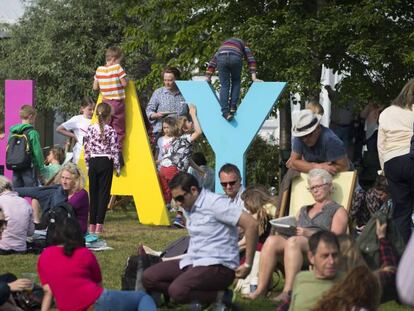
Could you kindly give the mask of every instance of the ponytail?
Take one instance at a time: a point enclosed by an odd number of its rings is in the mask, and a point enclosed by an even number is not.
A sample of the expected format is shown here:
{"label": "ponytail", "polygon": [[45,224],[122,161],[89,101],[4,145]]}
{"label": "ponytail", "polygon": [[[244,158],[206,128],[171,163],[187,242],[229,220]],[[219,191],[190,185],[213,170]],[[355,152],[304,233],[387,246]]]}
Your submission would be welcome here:
{"label": "ponytail", "polygon": [[100,103],[97,108],[96,111],[98,118],[98,123],[100,130],[100,135],[101,139],[105,144],[105,133],[104,131],[106,122],[111,115],[111,107],[108,103],[102,102],[104,103]]}

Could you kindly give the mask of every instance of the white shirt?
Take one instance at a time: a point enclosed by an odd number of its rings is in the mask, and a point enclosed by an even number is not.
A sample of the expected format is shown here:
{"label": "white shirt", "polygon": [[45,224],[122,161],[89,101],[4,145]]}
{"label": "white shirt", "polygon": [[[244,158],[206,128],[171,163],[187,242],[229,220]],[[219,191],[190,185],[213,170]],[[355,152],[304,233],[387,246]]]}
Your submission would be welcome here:
{"label": "white shirt", "polygon": [[73,131],[73,132],[77,139],[77,142],[73,148],[73,157],[72,162],[77,163],[79,159],[83,144],[83,139],[86,134],[88,128],[91,123],[91,119],[86,118],[82,115],[78,115],[73,117],[67,121],[61,124],[65,129],[69,131]]}
{"label": "white shirt", "polygon": [[410,141],[413,134],[414,112],[414,106],[413,110],[405,109],[395,105],[392,105],[385,109],[384,109],[379,118],[378,139],[378,151],[381,168],[384,169],[384,163],[393,158],[404,155],[409,153],[410,149]]}
{"label": "white shirt", "polygon": [[190,237],[190,241],[187,253],[181,261],[179,265],[181,269],[191,264],[193,267],[202,266],[207,266],[219,264],[234,270],[239,266],[239,257],[237,224],[242,213],[242,209],[231,202],[227,196],[213,193],[205,189],[202,189],[191,210],[184,213],[187,220],[187,227]]}
{"label": "white shirt", "polygon": [[160,161],[164,158],[163,157],[168,151],[171,146],[172,140],[173,142],[174,137],[172,137],[162,136],[161,138],[160,136],[157,142],[158,154],[158,158],[156,159]]}

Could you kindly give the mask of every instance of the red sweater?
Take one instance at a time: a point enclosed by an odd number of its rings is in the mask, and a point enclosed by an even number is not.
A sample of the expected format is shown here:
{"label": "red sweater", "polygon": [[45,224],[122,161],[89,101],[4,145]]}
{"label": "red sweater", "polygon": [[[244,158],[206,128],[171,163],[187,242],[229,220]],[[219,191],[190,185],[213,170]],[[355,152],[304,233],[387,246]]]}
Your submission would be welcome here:
{"label": "red sweater", "polygon": [[93,253],[85,247],[77,248],[74,252],[71,257],[64,256],[63,247],[56,246],[52,246],[45,249],[40,256],[38,262],[38,272],[42,285],[48,284],[54,295],[58,309],[61,311],[82,311],[93,305],[103,292],[103,288],[100,285],[102,278],[99,265]]}

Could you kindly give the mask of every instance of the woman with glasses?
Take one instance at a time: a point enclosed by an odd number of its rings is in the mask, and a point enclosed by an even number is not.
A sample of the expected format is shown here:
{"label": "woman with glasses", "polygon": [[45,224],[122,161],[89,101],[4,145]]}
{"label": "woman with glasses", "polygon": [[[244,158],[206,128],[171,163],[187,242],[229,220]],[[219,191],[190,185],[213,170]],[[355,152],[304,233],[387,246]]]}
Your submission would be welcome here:
{"label": "woman with glasses", "polygon": [[266,294],[268,285],[277,262],[283,258],[285,273],[285,283],[282,293],[275,299],[278,301],[286,300],[290,295],[292,289],[295,276],[302,268],[304,261],[304,257],[309,249],[308,246],[308,239],[311,235],[320,230],[328,230],[338,235],[346,232],[348,221],[348,215],[345,209],[331,199],[332,187],[332,177],[325,169],[313,169],[309,171],[308,180],[309,189],[315,201],[312,205],[303,206],[296,216],[297,227],[295,236],[288,237],[280,235],[269,236],[263,246],[259,268],[259,278],[257,290],[250,294],[248,298],[255,299],[262,295]]}

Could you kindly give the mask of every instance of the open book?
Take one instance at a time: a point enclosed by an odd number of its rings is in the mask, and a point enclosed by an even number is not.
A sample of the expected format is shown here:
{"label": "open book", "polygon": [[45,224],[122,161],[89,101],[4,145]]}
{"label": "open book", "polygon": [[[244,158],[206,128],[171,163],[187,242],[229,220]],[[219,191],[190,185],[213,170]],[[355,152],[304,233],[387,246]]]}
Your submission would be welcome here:
{"label": "open book", "polygon": [[296,218],[293,216],[284,216],[286,217],[282,217],[275,219],[270,220],[271,225],[272,225],[277,233],[281,235],[290,236],[296,235]]}
{"label": "open book", "polygon": [[159,113],[163,114],[164,118],[166,116],[175,114],[178,115],[178,113],[173,111],[163,111]]}

